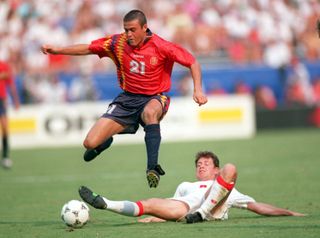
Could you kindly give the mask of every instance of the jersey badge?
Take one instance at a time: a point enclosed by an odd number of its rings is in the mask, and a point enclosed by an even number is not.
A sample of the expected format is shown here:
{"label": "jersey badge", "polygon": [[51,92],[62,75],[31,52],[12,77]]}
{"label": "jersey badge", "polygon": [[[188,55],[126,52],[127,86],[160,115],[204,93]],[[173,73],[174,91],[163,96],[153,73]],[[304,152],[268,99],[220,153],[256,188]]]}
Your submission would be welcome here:
{"label": "jersey badge", "polygon": [[158,62],[158,58],[154,56],[153,55],[150,59],[150,64],[152,65],[156,65]]}

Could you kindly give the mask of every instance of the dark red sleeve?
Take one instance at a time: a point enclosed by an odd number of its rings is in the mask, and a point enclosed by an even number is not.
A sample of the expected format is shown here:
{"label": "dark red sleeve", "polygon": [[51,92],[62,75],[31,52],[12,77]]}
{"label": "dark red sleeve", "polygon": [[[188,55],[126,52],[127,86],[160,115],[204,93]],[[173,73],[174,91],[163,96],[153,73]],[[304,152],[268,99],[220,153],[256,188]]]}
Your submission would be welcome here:
{"label": "dark red sleeve", "polygon": [[10,66],[8,65],[10,64],[5,63],[1,63],[0,61],[0,73],[3,72],[6,74],[8,74],[8,76],[7,76],[5,81],[6,83],[6,85],[10,85],[12,84],[14,79],[13,78],[13,74]]}
{"label": "dark red sleeve", "polygon": [[92,41],[90,45],[89,44],[89,49],[92,53],[97,54],[100,58],[104,57],[108,57],[110,53],[111,49],[110,50],[111,42],[111,37],[104,37],[106,38],[102,38]]}
{"label": "dark red sleeve", "polygon": [[190,67],[195,61],[195,59],[193,55],[185,49],[182,47],[176,44],[166,41],[161,47],[163,52],[165,52],[166,56],[171,60],[180,64],[186,67],[190,68]]}

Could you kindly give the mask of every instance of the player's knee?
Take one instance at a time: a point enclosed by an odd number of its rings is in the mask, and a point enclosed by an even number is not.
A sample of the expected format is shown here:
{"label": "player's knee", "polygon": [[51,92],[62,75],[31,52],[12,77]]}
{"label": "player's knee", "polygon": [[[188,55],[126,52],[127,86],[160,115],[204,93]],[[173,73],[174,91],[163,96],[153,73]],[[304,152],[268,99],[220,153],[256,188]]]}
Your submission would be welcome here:
{"label": "player's knee", "polygon": [[228,182],[231,182],[236,180],[237,176],[237,169],[235,165],[230,163],[226,163],[228,164],[225,164],[221,172],[222,177]]}
{"label": "player's knee", "polygon": [[83,142],[83,146],[87,149],[93,149],[97,147],[98,146],[94,141],[89,139],[90,138],[86,138]]}
{"label": "player's knee", "polygon": [[178,220],[182,217],[188,212],[186,211],[184,211],[180,209],[176,208],[173,208],[169,210],[169,215],[171,219],[169,220]]}
{"label": "player's knee", "polygon": [[153,212],[154,204],[157,204],[157,199],[153,198],[149,198],[149,199],[139,201],[142,203],[144,211],[147,214],[149,214]]}
{"label": "player's knee", "polygon": [[150,107],[146,107],[143,112],[142,114],[142,118],[143,120],[146,124],[151,123],[155,121],[157,121],[157,110],[153,108]]}
{"label": "player's knee", "polygon": [[154,101],[146,106],[143,111],[142,116],[141,116],[143,121],[147,124],[159,123],[160,117],[161,119],[162,112],[162,108],[159,102],[158,101]]}

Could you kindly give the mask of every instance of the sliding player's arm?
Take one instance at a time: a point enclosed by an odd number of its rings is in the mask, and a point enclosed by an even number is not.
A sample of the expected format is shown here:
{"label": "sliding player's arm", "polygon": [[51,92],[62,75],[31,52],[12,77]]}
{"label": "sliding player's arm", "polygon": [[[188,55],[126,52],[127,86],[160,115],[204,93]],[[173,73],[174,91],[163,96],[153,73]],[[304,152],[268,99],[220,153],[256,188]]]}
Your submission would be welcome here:
{"label": "sliding player's arm", "polygon": [[269,216],[305,216],[305,214],[303,214],[285,209],[277,207],[274,206],[269,204],[263,203],[253,202],[249,202],[247,205],[247,209],[260,215]]}

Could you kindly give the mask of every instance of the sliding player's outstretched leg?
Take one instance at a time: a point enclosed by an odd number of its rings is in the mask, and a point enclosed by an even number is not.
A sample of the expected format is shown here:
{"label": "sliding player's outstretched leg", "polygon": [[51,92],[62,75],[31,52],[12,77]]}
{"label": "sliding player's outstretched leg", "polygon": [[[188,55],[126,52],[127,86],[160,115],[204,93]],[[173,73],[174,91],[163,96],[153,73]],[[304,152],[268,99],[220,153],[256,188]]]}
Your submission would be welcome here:
{"label": "sliding player's outstretched leg", "polygon": [[136,202],[128,201],[115,201],[109,200],[106,198],[93,192],[93,191],[88,188],[82,185],[79,189],[79,194],[82,199],[86,202],[92,206],[97,209],[103,209],[107,210],[123,215],[130,216],[134,217],[143,215],[143,211],[144,211],[141,201]]}
{"label": "sliding player's outstretched leg", "polygon": [[93,149],[87,149],[84,154],[84,159],[87,163],[88,162],[96,158],[99,154],[105,150],[110,147],[113,141],[113,137],[111,137],[106,140],[100,145]]}
{"label": "sliding player's outstretched leg", "polygon": [[97,209],[105,209],[107,208],[107,204],[101,196],[93,192],[88,188],[84,186],[81,186],[79,189],[79,194],[80,196],[84,201],[92,206]]}

